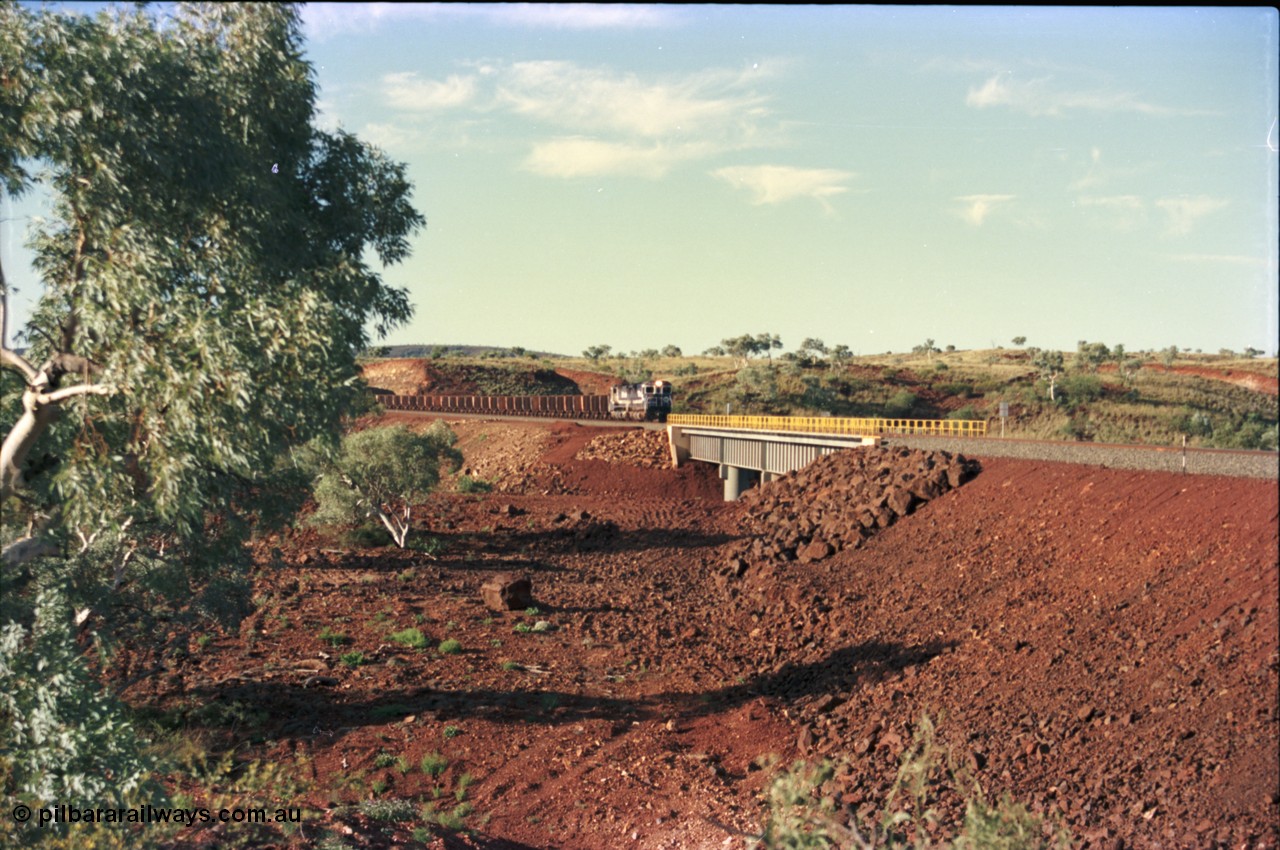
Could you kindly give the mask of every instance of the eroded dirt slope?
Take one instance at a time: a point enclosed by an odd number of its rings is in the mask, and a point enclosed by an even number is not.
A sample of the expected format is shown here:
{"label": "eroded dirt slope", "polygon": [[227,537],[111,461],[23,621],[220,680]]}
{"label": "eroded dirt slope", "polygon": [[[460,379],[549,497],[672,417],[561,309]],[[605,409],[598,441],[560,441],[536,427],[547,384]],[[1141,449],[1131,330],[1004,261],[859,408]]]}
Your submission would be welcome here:
{"label": "eroded dirt slope", "polygon": [[[280,542],[288,566],[258,575],[259,610],[239,631],[193,651],[168,676],[134,688],[133,700],[176,709],[213,703],[242,719],[220,734],[244,740],[243,751],[295,765],[308,827],[273,846],[309,847],[328,829],[353,847],[422,846],[410,834],[423,821],[381,822],[340,806],[373,798],[443,806],[465,797],[471,836],[437,830],[432,846],[743,848],[762,818],[760,796],[773,774],[766,759],[831,758],[849,763],[825,791],[856,811],[879,803],[924,712],[988,793],[1010,792],[1039,812],[1058,813],[1087,847],[1275,847],[1277,830],[1278,510],[1274,482],[1147,473],[978,456],[982,472],[848,549],[805,564],[742,551],[763,518],[746,516],[751,504],[723,504],[713,468],[696,464],[678,471],[640,467],[642,449],[571,424],[518,424],[521,450],[487,468],[499,478],[508,462],[522,479],[517,492],[439,495],[420,515],[443,548],[434,556],[388,549],[352,552],[305,531]],[[503,570],[532,578],[537,611],[490,612],[480,602],[479,586]],[[502,430],[457,422],[471,464],[502,456]],[[390,636],[413,626],[429,639],[426,650],[401,645]],[[435,777],[415,766],[436,753],[448,763]],[[183,847],[214,840],[191,829]],[[339,656],[359,651],[364,663],[348,667]],[[325,628],[344,637],[339,646],[320,638]],[[438,651],[448,638],[459,641],[457,654]],[[941,812],[954,814],[958,801],[943,797]]]}

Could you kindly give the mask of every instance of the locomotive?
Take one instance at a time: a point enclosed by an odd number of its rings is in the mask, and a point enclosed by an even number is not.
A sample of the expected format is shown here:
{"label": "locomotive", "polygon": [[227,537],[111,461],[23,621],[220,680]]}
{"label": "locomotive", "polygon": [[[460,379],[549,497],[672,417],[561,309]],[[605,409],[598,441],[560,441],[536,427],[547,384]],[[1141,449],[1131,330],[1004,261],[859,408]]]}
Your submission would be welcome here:
{"label": "locomotive", "polygon": [[614,419],[625,419],[639,421],[653,421],[664,422],[672,408],[672,388],[670,383],[661,380],[612,386],[610,390],[608,409],[609,416]]}

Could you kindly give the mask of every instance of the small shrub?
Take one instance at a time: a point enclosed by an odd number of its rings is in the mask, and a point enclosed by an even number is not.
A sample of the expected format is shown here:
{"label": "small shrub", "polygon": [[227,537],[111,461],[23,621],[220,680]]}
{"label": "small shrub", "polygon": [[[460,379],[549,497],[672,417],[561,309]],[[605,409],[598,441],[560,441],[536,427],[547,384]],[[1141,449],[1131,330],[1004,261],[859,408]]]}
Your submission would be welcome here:
{"label": "small shrub", "polygon": [[462,645],[457,639],[449,639],[444,641],[439,645],[438,650],[441,654],[459,654],[462,650]]}
{"label": "small shrub", "polygon": [[958,396],[965,398],[973,397],[974,393],[974,388],[972,384],[968,383],[947,383],[939,386],[938,389],[947,395]]}
{"label": "small shrub", "polygon": [[346,635],[332,630],[326,626],[319,634],[320,640],[329,644],[333,647],[337,647],[346,643],[348,639]]}
{"label": "small shrub", "polygon": [[478,494],[491,492],[493,488],[492,482],[470,476],[464,475],[459,477],[457,484],[457,488],[458,492],[466,494]]}
{"label": "small shrub", "polygon": [[379,548],[393,544],[392,535],[384,528],[368,524],[362,524],[343,532],[340,537],[342,544],[353,549]]}
{"label": "small shrub", "polygon": [[390,635],[390,640],[406,647],[420,650],[426,648],[428,640],[418,628],[409,628]]}
{"label": "small shrub", "polygon": [[370,714],[371,718],[378,720],[386,720],[395,717],[404,717],[414,713],[414,707],[401,703],[393,703],[381,706],[377,706],[371,709]]}
{"label": "small shrub", "polygon": [[1061,433],[1069,438],[1081,441],[1090,441],[1093,437],[1093,427],[1086,413],[1081,412],[1071,416],[1067,423],[1062,426]]}
{"label": "small shrub", "polygon": [[340,655],[339,661],[345,665],[353,668],[365,664],[367,660],[364,654],[358,650]]}
{"label": "small shrub", "polygon": [[382,822],[400,822],[413,820],[415,815],[413,804],[406,800],[370,800],[361,802],[359,808],[362,813],[371,820]]}
{"label": "small shrub", "polygon": [[887,418],[903,418],[910,415],[918,400],[916,395],[906,390],[900,390],[888,399],[884,406],[884,413]]}
{"label": "small shrub", "polygon": [[454,831],[461,831],[465,826],[465,819],[473,812],[473,807],[468,803],[463,802],[454,807],[452,811],[446,814],[444,813],[437,814],[437,823],[443,828]]}
{"label": "small shrub", "polygon": [[451,739],[458,736],[462,731],[459,726],[449,725],[444,728],[442,735],[446,739]]}
{"label": "small shrub", "polygon": [[408,542],[408,548],[426,555],[431,556],[438,555],[445,547],[444,543],[440,538],[432,536],[426,536],[424,537],[417,537]]}
{"label": "small shrub", "polygon": [[439,777],[448,766],[448,760],[439,753],[435,752],[424,755],[420,763],[422,772],[433,777]]}
{"label": "small shrub", "polygon": [[1065,377],[1058,383],[1058,390],[1066,395],[1067,399],[1073,404],[1080,404],[1095,401],[1103,396],[1103,387],[1101,379],[1093,375],[1085,374],[1073,374]]}
{"label": "small shrub", "polygon": [[[954,766],[956,760],[948,748],[935,742],[933,723],[926,714],[917,725],[911,746],[904,752],[897,777],[879,813],[872,813],[869,824],[859,825],[850,811],[838,812],[831,797],[822,795],[821,788],[837,773],[830,761],[814,766],[802,762],[792,766],[775,780],[768,793],[769,808],[758,845],[765,848],[918,848],[948,847],[958,850],[1065,850],[1075,843],[1066,828],[1047,829],[1046,821],[1004,795],[995,805],[988,803],[979,784]],[[955,840],[949,841],[935,833],[946,830],[932,804],[948,788],[966,799],[966,812],[963,824],[951,825]]]}
{"label": "small shrub", "polygon": [[454,795],[456,799],[459,803],[463,802],[466,798],[467,790],[473,779],[469,773],[463,773],[457,780]]}

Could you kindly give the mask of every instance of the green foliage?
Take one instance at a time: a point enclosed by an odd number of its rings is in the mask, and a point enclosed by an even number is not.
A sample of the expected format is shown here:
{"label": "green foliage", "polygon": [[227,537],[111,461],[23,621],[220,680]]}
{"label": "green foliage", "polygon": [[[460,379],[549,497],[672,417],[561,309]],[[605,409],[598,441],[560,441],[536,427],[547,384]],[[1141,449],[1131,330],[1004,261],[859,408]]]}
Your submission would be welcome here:
{"label": "green foliage", "polygon": [[457,481],[457,488],[458,492],[466,494],[478,494],[491,492],[493,488],[493,484],[486,480],[465,475],[459,477]]}
{"label": "green foliage", "polygon": [[938,386],[939,390],[948,395],[960,396],[966,398],[972,398],[975,394],[974,386],[970,383],[964,382],[958,382],[954,383],[949,383]]}
{"label": "green foliage", "polygon": [[[808,850],[896,848],[974,850],[1067,850],[1074,842],[1064,827],[1046,831],[1045,821],[1005,795],[991,805],[977,782],[957,767],[949,749],[936,741],[933,723],[926,714],[917,725],[911,746],[903,753],[897,776],[879,812],[871,811],[860,821],[860,815],[847,808],[839,809],[827,790],[837,771],[829,761],[816,766],[800,762],[779,775],[768,791],[768,811],[757,846],[774,850]],[[963,824],[942,824],[932,805],[942,793],[959,794],[967,803]],[[930,838],[930,827],[951,827],[954,839]]]}
{"label": "green foliage", "polygon": [[314,128],[316,89],[303,49],[297,7],[283,4],[185,4],[155,13],[141,6],[86,14],[0,2],[0,184],[16,196],[38,182],[52,195],[51,215],[34,225],[30,242],[43,291],[25,330],[26,352],[6,350],[1,398],[13,462],[3,469],[2,540],[6,548],[32,529],[44,555],[9,559],[0,567],[3,701],[0,747],[16,787],[65,791],[61,799],[117,800],[139,786],[147,769],[129,729],[83,667],[67,621],[72,610],[90,614],[85,631],[105,650],[111,638],[141,632],[182,647],[202,619],[234,620],[245,612],[249,535],[293,514],[304,496],[304,477],[288,451],[317,436],[334,432],[361,392],[355,358],[370,342],[412,315],[406,291],[387,286],[369,260],[385,265],[402,261],[424,219],[411,207],[405,169],[349,134]]}
{"label": "green foliage", "polygon": [[96,682],[82,662],[74,640],[72,614],[64,594],[54,589],[42,589],[36,596],[34,621],[29,629],[11,621],[0,628],[0,772],[5,796],[36,806],[82,800],[106,807],[126,806],[141,793],[158,806],[168,797],[150,778],[154,765],[117,702]]}
{"label": "green foliage", "polygon": [[458,640],[450,638],[441,642],[438,648],[439,653],[447,655],[457,654],[462,651],[462,645]]}
{"label": "green foliage", "polygon": [[907,390],[900,390],[892,395],[884,404],[884,416],[890,418],[902,418],[910,416],[918,400],[916,395]]}
{"label": "green foliage", "polygon": [[320,640],[329,644],[330,646],[335,647],[345,644],[349,639],[345,634],[333,631],[327,626],[320,631],[319,636]]}
{"label": "green foliage", "polygon": [[839,400],[831,382],[822,380],[814,376],[804,376],[802,380],[804,389],[800,399],[800,405],[804,408],[810,410],[831,412],[837,407]]}
{"label": "green foliage", "polygon": [[782,395],[779,387],[777,369],[766,365],[759,365],[741,369],[737,374],[731,395],[737,412],[748,413],[776,414],[782,412]]}
{"label": "green foliage", "polygon": [[412,506],[425,499],[439,481],[441,461],[455,470],[462,462],[461,454],[455,449],[456,435],[442,422],[437,421],[421,435],[401,426],[371,428],[344,436],[338,452],[321,469],[314,491],[318,507],[310,522],[316,525],[354,524],[371,518],[382,522],[397,544],[403,548],[409,530]]}
{"label": "green foliage", "polygon": [[1267,420],[1253,411],[1241,415],[1225,414],[1211,415],[1203,411],[1186,409],[1172,418],[1171,425],[1176,432],[1195,438],[1201,443],[1209,447],[1276,451],[1280,446],[1280,439],[1276,422]]}
{"label": "green foliage", "polygon": [[357,651],[353,651],[344,654],[339,657],[339,661],[343,664],[349,667],[358,667],[363,665],[368,662],[363,652]]}
{"label": "green foliage", "polygon": [[1100,342],[1090,343],[1081,339],[1078,344],[1075,360],[1075,366],[1080,369],[1095,370],[1098,366],[1112,358],[1112,352],[1106,344]]}
{"label": "green foliage", "polygon": [[1072,415],[1062,427],[1061,435],[1067,438],[1082,441],[1088,441],[1093,439],[1093,425],[1087,413],[1082,411]]}
{"label": "green foliage", "polygon": [[361,802],[359,806],[360,812],[373,821],[387,823],[396,823],[413,820],[415,816],[414,804],[407,800],[367,800]]}
{"label": "green foliage", "polygon": [[420,765],[422,772],[433,777],[438,777],[442,774],[448,766],[448,761],[444,756],[434,751],[423,756]]}
{"label": "green foliage", "polygon": [[460,727],[452,725],[447,725],[443,730],[443,736],[446,740],[451,739],[462,733]]}
{"label": "green foliage", "polygon": [[428,644],[428,640],[418,628],[409,628],[402,631],[396,632],[390,635],[390,640],[396,643],[415,649],[424,649]]}
{"label": "green foliage", "polygon": [[926,339],[924,343],[914,346],[912,352],[918,354],[922,354],[931,359],[932,354],[940,352],[933,339]]}
{"label": "green foliage", "polygon": [[1084,374],[1071,374],[1062,379],[1058,385],[1058,389],[1063,393],[1071,404],[1082,404],[1097,400],[1103,396],[1103,387],[1101,379],[1094,375]]}

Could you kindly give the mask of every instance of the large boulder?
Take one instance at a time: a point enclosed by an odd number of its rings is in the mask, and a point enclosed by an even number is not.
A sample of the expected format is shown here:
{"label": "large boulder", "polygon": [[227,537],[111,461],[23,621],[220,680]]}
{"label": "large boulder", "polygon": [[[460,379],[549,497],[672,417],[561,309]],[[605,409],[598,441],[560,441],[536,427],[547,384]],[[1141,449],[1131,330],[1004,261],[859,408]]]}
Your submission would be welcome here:
{"label": "large boulder", "polygon": [[495,576],[481,586],[482,599],[486,607],[495,611],[523,610],[534,606],[531,581],[526,577],[504,573]]}

